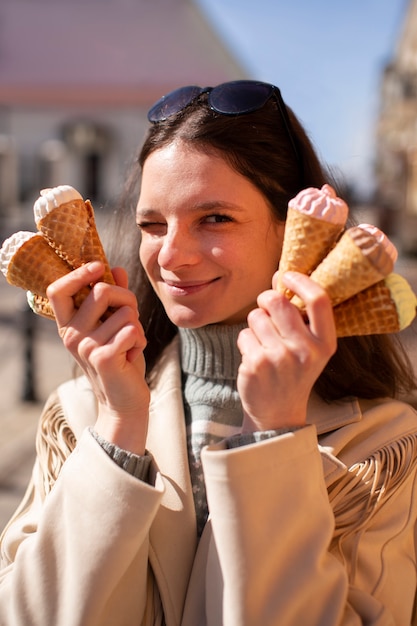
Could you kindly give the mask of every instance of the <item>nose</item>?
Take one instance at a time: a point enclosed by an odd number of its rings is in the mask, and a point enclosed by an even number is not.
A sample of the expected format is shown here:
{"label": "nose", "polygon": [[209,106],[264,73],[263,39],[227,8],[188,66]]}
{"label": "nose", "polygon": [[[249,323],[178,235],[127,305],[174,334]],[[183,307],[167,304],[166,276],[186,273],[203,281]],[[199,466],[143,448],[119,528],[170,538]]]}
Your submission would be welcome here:
{"label": "nose", "polygon": [[173,271],[181,267],[196,264],[200,257],[200,248],[199,243],[195,237],[185,228],[179,225],[175,225],[167,228],[167,232],[163,238],[162,244],[158,256],[158,260],[159,266],[167,270]]}

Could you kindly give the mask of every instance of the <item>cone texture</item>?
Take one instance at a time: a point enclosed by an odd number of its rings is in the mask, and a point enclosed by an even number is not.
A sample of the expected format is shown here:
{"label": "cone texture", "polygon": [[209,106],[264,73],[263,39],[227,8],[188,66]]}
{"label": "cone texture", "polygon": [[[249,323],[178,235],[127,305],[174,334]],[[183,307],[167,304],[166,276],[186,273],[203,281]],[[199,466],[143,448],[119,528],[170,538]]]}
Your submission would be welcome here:
{"label": "cone texture", "polygon": [[55,316],[53,310],[49,301],[46,297],[36,294],[30,293],[28,299],[29,304],[34,313],[46,318],[50,319],[55,320]]}
{"label": "cone texture", "polygon": [[104,282],[114,284],[114,280],[102,245],[100,240],[95,221],[93,209],[90,202],[77,199],[60,205],[51,211],[38,222],[38,227],[48,241],[51,247],[75,269],[87,262],[97,260],[101,261],[105,266]]}
{"label": "cone texture", "polygon": [[[103,279],[106,283],[114,284],[114,280],[102,246],[96,226],[93,208],[90,202],[75,198],[50,210],[43,218],[38,218],[39,213],[35,210],[38,232],[19,231],[7,239],[2,245],[0,259],[0,268],[9,283],[24,289],[28,292],[28,301],[34,312],[51,319],[55,319],[54,313],[46,294],[47,289],[50,284],[87,262],[95,260],[101,261],[105,268]],[[82,289],[74,297],[74,306],[78,309],[91,291],[91,286]]]}
{"label": "cone texture", "polygon": [[281,279],[282,274],[287,271],[297,271],[304,274],[310,274],[332,247],[343,228],[343,224],[333,224],[289,207],[288,209],[282,253],[279,266],[278,283],[278,289],[285,293],[286,289],[282,284]]}
{"label": "cone texture", "polygon": [[[49,300],[46,296],[40,295],[36,293],[31,292],[28,299],[30,306],[34,313],[46,318],[50,319],[55,320],[55,315],[52,307]],[[75,308],[79,308],[83,302],[90,292],[90,288],[82,288],[74,297],[74,304]]]}
{"label": "cone texture", "polygon": [[42,296],[46,297],[46,290],[50,283],[67,274],[71,271],[71,267],[62,259],[56,254],[43,236],[39,234],[26,241],[23,245],[19,247],[10,260],[6,277],[8,282],[13,285],[24,289],[33,291]]}
{"label": "cone texture", "polygon": [[401,330],[396,305],[384,280],[382,280],[336,306],[333,310],[337,334],[340,337],[358,335],[393,333]]}
{"label": "cone texture", "polygon": [[[335,247],[329,253],[312,273],[311,278],[325,289],[331,300],[333,307],[386,277],[373,265],[369,259],[354,242],[346,231]],[[291,301],[300,308],[304,308],[303,302],[295,295]]]}

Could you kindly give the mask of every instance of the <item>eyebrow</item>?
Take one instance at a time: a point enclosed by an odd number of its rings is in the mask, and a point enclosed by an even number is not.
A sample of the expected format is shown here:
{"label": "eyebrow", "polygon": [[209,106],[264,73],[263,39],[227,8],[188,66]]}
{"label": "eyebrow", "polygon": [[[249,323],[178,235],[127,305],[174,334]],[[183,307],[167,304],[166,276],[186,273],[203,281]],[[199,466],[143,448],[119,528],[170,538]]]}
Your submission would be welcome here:
{"label": "eyebrow", "polygon": [[[208,212],[214,210],[230,210],[240,212],[244,210],[244,208],[229,202],[225,202],[217,200],[214,200],[196,204],[189,209],[195,212]],[[155,215],[160,213],[159,209],[147,208],[146,207],[137,210],[136,215],[138,217],[146,217]]]}

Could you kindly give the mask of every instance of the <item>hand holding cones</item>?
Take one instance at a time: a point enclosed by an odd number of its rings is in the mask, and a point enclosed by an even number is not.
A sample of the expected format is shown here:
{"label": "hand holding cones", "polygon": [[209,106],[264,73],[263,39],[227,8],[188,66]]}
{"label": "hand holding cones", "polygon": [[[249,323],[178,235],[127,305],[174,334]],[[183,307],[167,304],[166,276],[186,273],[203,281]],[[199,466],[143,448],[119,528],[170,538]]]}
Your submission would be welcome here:
{"label": "hand holding cones", "polygon": [[[69,186],[62,186],[52,189],[44,190],[34,206],[35,220],[39,230],[35,234],[24,230],[14,234],[3,242],[0,252],[0,268],[9,283],[29,291],[29,302],[35,313],[53,319],[54,315],[46,295],[46,288],[53,282],[88,261],[99,260],[105,265],[104,281],[114,285],[114,280],[99,237],[95,223],[93,209],[89,200],[85,202],[77,191]],[[89,292],[87,288],[80,291],[74,298],[75,306],[78,308]]]}

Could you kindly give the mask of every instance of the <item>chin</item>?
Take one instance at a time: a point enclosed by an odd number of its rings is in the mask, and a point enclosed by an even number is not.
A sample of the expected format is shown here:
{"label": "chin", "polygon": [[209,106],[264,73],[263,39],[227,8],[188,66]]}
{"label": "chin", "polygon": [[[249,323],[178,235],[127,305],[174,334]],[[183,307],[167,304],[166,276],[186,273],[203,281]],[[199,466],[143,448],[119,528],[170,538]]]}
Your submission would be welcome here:
{"label": "chin", "polygon": [[180,328],[199,328],[207,325],[212,323],[207,315],[199,315],[192,311],[183,312],[182,311],[180,315],[178,312],[168,312],[167,310],[167,315],[173,324]]}
{"label": "chin", "polygon": [[247,319],[247,314],[240,316],[233,316],[229,317],[217,316],[206,316],[208,315],[200,316],[169,316],[171,321],[179,328],[184,328],[195,329],[211,325],[232,325],[246,323]]}
{"label": "chin", "polygon": [[200,313],[197,311],[189,309],[183,309],[179,311],[175,310],[167,311],[167,315],[173,324],[180,328],[186,328],[195,329],[214,324],[224,324],[222,315],[208,314],[207,311]]}
{"label": "chin", "polygon": [[236,311],[231,306],[231,310],[207,310],[207,306],[202,310],[198,308],[190,308],[183,306],[167,306],[166,313],[173,324],[180,328],[200,328],[205,326],[217,324],[230,325],[238,324],[246,322],[248,313],[254,308],[255,304],[243,306],[245,307]]}

